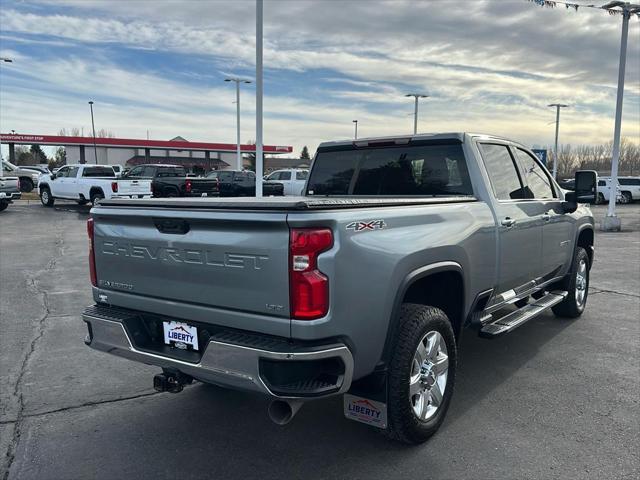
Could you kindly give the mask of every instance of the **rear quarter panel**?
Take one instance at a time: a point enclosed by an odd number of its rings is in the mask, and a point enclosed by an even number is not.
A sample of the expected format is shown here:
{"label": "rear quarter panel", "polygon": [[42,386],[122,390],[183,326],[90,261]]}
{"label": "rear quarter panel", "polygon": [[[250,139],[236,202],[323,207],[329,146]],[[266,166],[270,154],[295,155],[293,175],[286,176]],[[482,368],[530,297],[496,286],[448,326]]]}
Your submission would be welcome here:
{"label": "rear quarter panel", "polygon": [[[343,336],[355,353],[355,378],[369,374],[381,358],[397,295],[406,278],[414,271],[431,264],[446,261],[455,262],[462,267],[465,286],[463,310],[468,311],[477,293],[494,285],[496,260],[495,225],[491,211],[483,201],[421,206],[383,208],[288,214],[289,227],[329,226],[334,232],[334,248],[318,257],[319,268],[330,278],[330,309],[326,318],[310,321],[292,320],[291,333],[293,338],[308,339]],[[384,220],[385,228],[358,232],[347,228],[351,222],[368,221]]]}

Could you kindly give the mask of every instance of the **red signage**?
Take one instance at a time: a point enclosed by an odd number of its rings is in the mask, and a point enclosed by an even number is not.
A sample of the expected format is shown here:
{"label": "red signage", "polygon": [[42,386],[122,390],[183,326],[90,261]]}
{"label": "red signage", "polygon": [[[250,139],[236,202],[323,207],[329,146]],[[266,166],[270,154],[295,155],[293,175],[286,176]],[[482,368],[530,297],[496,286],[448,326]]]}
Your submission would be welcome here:
{"label": "red signage", "polygon": [[[236,152],[236,144],[215,143],[180,141],[171,141],[117,138],[95,138],[96,146],[118,148],[143,148],[181,150],[229,152]],[[94,146],[94,137],[55,136],[26,134],[0,134],[0,141],[4,143],[51,145],[60,146],[71,146],[75,145]],[[292,153],[292,146],[284,146],[264,145],[262,150],[266,153],[277,154]],[[241,145],[241,152],[255,152],[255,145]]]}

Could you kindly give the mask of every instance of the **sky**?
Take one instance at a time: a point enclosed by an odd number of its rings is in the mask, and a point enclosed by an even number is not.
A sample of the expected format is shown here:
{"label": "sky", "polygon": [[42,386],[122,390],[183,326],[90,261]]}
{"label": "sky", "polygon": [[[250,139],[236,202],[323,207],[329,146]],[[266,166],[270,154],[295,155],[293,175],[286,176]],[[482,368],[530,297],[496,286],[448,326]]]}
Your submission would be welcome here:
{"label": "sky", "polygon": [[[360,137],[405,134],[413,130],[413,100],[403,95],[414,92],[430,95],[420,103],[418,132],[472,131],[506,136],[530,145],[553,144],[555,110],[546,106],[557,101],[571,106],[561,112],[560,143],[593,144],[612,140],[622,17],[591,9],[543,8],[525,0],[340,1],[264,0],[264,143],[293,146],[297,155],[305,144],[312,152],[321,141],[352,138],[356,118]],[[88,100],[94,100],[96,129],[106,129],[121,137],[167,139],[180,135],[188,140],[236,143],[235,85],[223,81],[228,76],[255,77],[255,1],[91,0],[0,0],[0,56],[12,58],[15,62],[0,64],[0,132],[55,134],[62,128],[79,128],[89,135],[91,122]],[[640,19],[633,17],[630,22],[622,133],[634,141],[640,141]],[[241,143],[255,139],[255,84],[241,86]]]}

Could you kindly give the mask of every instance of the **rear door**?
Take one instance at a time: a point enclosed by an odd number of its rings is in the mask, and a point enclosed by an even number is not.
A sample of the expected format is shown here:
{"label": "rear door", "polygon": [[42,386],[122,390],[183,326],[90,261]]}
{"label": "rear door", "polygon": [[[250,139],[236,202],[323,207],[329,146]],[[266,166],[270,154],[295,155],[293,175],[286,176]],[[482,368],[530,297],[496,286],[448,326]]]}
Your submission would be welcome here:
{"label": "rear door", "polygon": [[532,211],[539,215],[542,220],[542,230],[543,234],[541,264],[542,268],[537,274],[545,279],[549,279],[557,276],[564,266],[570,264],[573,251],[574,225],[572,218],[563,211],[562,202],[548,172],[542,166],[534,155],[521,148],[517,147],[512,150],[515,155],[525,187],[527,197],[532,205]]}
{"label": "rear door", "polygon": [[523,286],[532,281],[543,269],[541,261],[542,247],[542,220],[540,216],[539,207],[527,200],[521,177],[508,145],[496,142],[478,144],[489,177],[494,196],[494,206],[498,226],[499,258],[498,278],[496,290],[498,294]]}
{"label": "rear door", "polygon": [[[223,210],[153,209],[130,209],[110,207],[101,209],[94,214],[96,265],[98,285],[101,289],[192,305],[196,307],[209,307],[239,311],[288,318],[289,313],[288,258],[289,231],[285,213],[248,212]],[[216,319],[213,315],[210,322],[215,323]]]}

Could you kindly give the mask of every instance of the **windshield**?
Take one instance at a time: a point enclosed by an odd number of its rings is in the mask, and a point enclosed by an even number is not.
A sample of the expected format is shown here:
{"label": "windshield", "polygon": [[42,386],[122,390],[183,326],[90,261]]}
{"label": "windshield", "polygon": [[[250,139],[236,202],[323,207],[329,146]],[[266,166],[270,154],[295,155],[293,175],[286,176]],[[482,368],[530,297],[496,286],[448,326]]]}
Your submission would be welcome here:
{"label": "windshield", "polygon": [[2,161],[4,169],[10,171],[16,170],[17,168],[16,166],[5,160]]}
{"label": "windshield", "polygon": [[307,190],[307,195],[344,196],[428,196],[474,195],[462,147],[459,143],[446,144],[407,145],[379,148],[357,148],[347,147],[343,150],[329,151],[319,151],[310,174]]}

